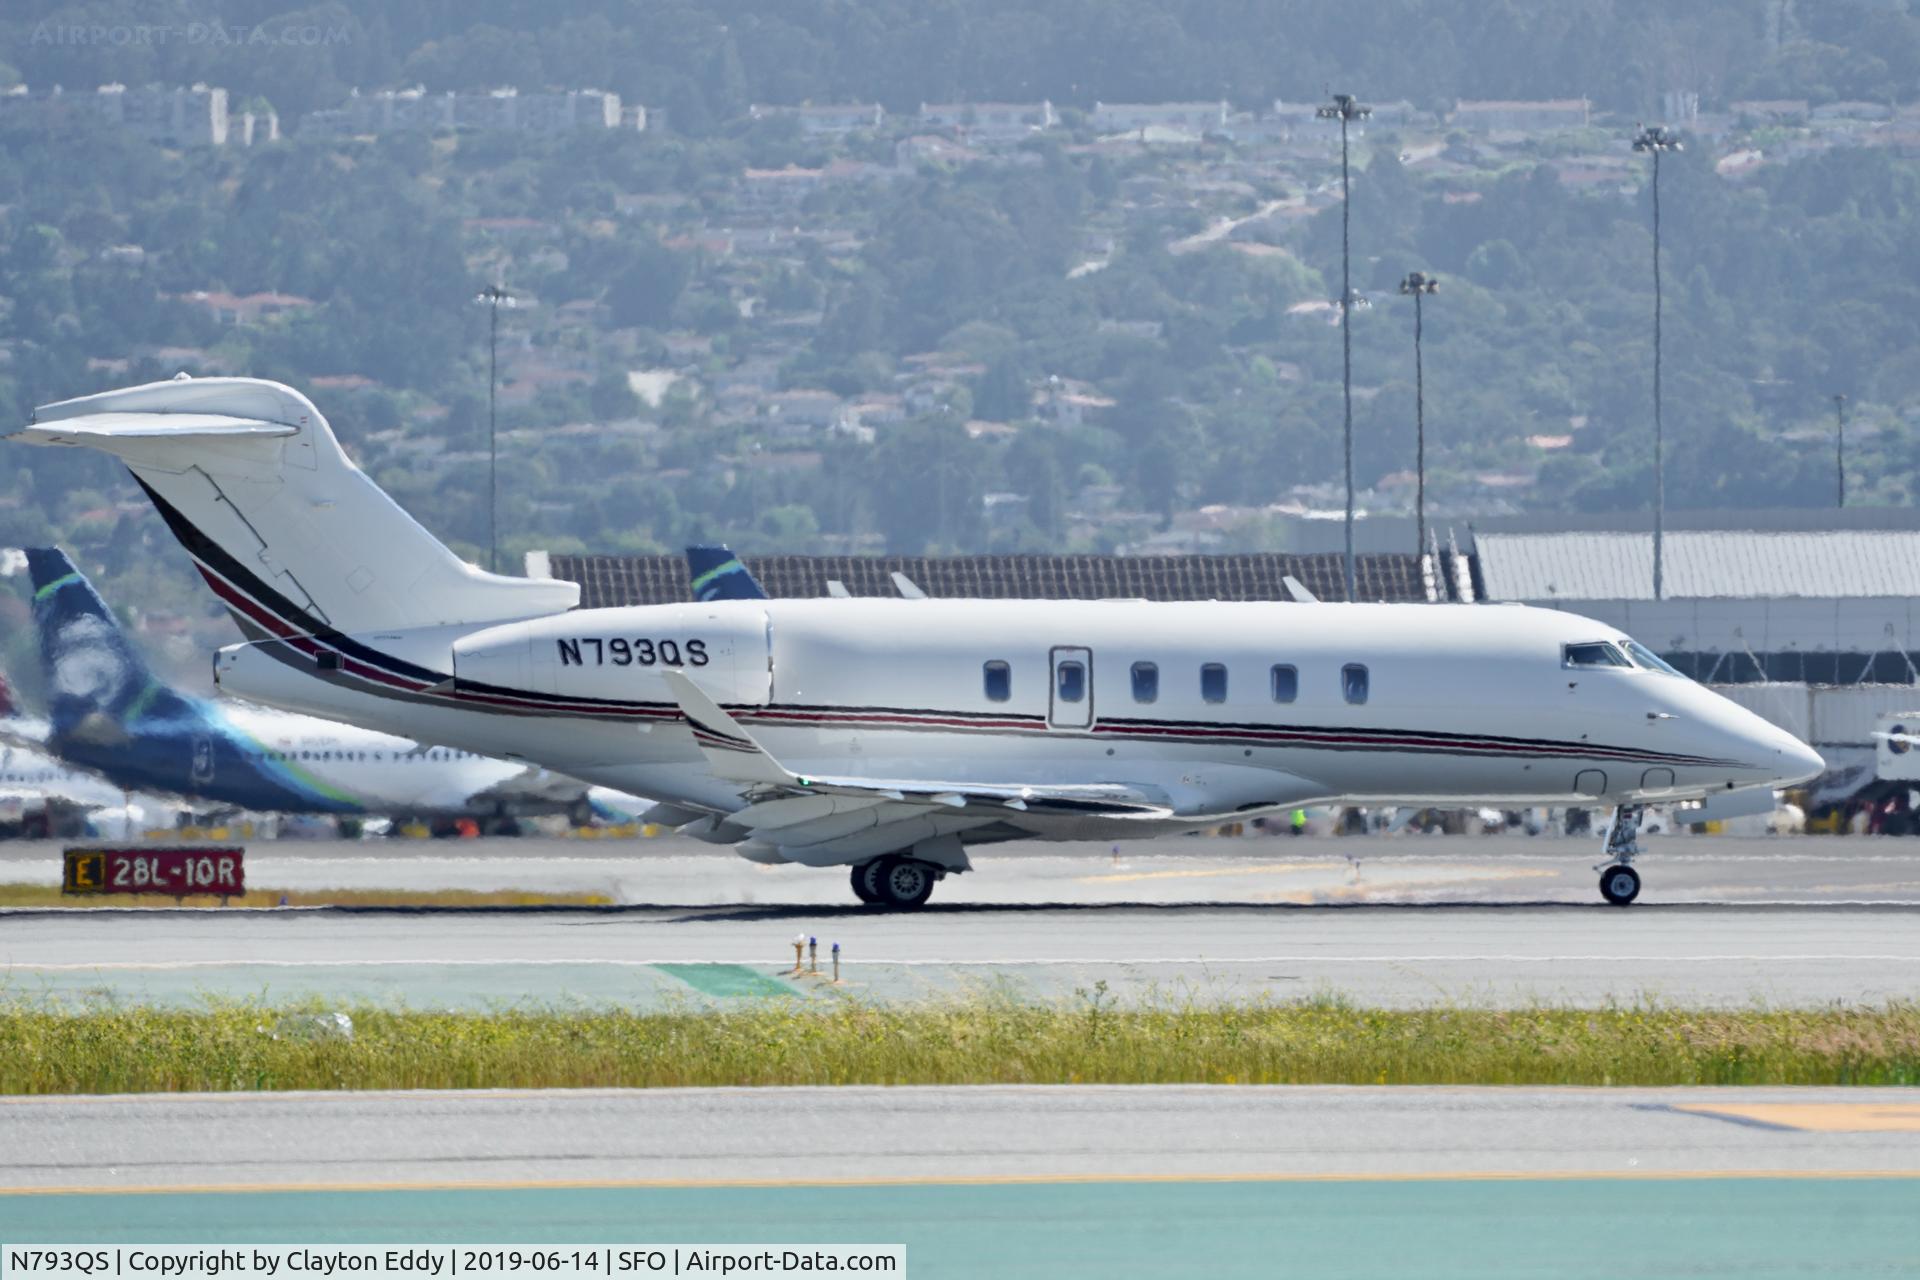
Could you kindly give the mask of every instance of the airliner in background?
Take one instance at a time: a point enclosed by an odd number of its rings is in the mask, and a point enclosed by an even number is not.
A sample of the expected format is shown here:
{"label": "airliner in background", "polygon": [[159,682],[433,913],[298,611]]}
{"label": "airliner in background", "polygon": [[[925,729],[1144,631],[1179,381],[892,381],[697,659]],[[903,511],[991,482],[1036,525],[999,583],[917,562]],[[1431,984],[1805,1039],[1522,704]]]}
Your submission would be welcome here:
{"label": "airliner in background", "polygon": [[607,800],[645,807],[632,797],[595,797],[586,783],[544,769],[284,711],[185,695],[155,677],[89,581],[58,548],[26,550],[49,703],[48,721],[0,720],[0,739],[98,776],[106,787],[180,797],[195,806],[282,813],[416,817],[429,821],[464,816],[496,819],[563,812],[584,823]]}
{"label": "airliner in background", "polygon": [[923,905],[938,878],[970,869],[969,846],[1019,838],[1099,841],[1167,833],[1319,803],[1612,805],[1600,892],[1620,904],[1638,895],[1637,834],[1644,804],[1784,786],[1820,773],[1822,760],[1799,740],[1671,670],[1646,648],[1602,622],[1527,606],[914,599],[734,600],[579,610],[577,583],[493,576],[457,559],[351,463],[312,402],[278,382],[181,378],[44,406],[11,434],[28,443],[95,447],[122,458],[249,638],[215,659],[222,689],[252,699],[523,760],[661,800],[647,816],[761,861],[845,867],[860,898],[896,908]]}
{"label": "airliner in background", "polygon": [[78,835],[81,823],[110,838],[125,838],[162,815],[162,807],[147,796],[142,804],[93,773],[68,767],[52,757],[13,742],[45,739],[46,724],[21,715],[8,682],[0,675],[0,835]]}

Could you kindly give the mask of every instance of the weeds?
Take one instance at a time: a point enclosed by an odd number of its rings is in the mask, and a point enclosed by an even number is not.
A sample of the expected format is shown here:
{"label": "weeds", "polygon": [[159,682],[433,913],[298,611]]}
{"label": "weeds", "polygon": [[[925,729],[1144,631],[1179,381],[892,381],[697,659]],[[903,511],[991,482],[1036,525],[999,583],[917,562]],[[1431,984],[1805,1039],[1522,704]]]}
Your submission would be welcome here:
{"label": "weeds", "polygon": [[131,1006],[78,1011],[0,1004],[0,1094],[209,1090],[762,1085],[1143,1083],[1557,1085],[1920,1085],[1920,1005],[1901,1003],[1872,1008],[1714,1012],[1648,1007],[1494,1010],[1451,1007],[1398,1011],[1358,1008],[1337,999],[1280,1004],[1119,1007],[1097,987],[1064,1004],[1036,1005],[997,995],[911,1006],[775,1001],[735,1010],[653,1012],[519,1009],[480,1013],[351,1008],[352,1036],[274,1037],[290,1009],[230,1003],[183,1011]]}

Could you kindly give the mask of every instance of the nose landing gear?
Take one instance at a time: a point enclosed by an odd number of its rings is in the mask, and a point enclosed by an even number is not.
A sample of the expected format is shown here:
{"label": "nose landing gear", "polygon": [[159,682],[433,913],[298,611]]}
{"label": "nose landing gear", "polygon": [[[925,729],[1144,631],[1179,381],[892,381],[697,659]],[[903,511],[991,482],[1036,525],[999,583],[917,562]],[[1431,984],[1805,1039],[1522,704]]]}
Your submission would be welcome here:
{"label": "nose landing gear", "polygon": [[1616,906],[1627,906],[1637,898],[1641,888],[1641,877],[1630,865],[1641,851],[1637,839],[1644,808],[1637,805],[1622,805],[1617,807],[1607,829],[1605,852],[1607,863],[1600,867],[1600,892],[1607,902]]}

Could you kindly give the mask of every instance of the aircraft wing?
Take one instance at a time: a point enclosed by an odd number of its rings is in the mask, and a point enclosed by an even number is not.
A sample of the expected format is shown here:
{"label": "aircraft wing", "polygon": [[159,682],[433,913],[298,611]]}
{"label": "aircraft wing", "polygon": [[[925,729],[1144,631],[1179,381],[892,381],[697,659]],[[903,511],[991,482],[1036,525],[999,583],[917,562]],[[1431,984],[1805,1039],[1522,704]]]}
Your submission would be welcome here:
{"label": "aircraft wing", "polygon": [[500,804],[510,808],[527,805],[567,807],[586,797],[589,789],[587,784],[564,774],[558,774],[537,766],[529,766],[472,794],[469,798],[469,804]]}
{"label": "aircraft wing", "polygon": [[1000,809],[1018,812],[1063,813],[1126,819],[1159,819],[1173,816],[1174,808],[1165,798],[1125,784],[1038,784],[798,775],[781,764],[758,741],[691,679],[677,671],[662,671],[662,677],[673,692],[716,776],[745,785],[758,802],[782,796],[821,795],[904,805],[930,811]]}

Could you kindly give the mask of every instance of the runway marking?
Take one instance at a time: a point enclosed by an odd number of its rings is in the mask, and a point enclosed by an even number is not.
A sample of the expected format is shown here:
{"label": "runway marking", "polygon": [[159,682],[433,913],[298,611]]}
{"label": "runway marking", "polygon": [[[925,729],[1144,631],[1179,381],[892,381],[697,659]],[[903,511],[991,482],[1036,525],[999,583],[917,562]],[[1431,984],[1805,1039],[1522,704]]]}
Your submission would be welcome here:
{"label": "runway marking", "polygon": [[662,964],[656,967],[705,995],[727,998],[761,998],[790,996],[801,993],[801,989],[786,984],[764,975],[753,966],[710,963],[694,964]]}
{"label": "runway marking", "polygon": [[1327,861],[1254,864],[1217,868],[1178,869],[1144,872],[1127,872],[1077,877],[1080,883],[1094,884],[1169,879],[1196,878],[1253,874],[1346,870],[1350,864],[1343,859],[1331,859]]}
{"label": "runway marking", "polygon": [[[1722,963],[1812,963],[1829,962],[1920,963],[1920,953],[1750,953],[1642,954],[1618,952],[1569,954],[1553,953],[1408,953],[1357,955],[1330,952],[1250,956],[1127,956],[894,959],[862,956],[857,963],[869,966],[979,968],[1022,966],[1113,965],[1390,964],[1453,962],[1517,964]],[[760,969],[770,962],[763,958],[682,957],[651,959],[577,957],[484,959],[454,958],[277,959],[16,963],[0,966],[0,973],[121,972],[271,968],[302,969],[417,967],[421,968],[544,967],[564,966],[638,968],[698,965],[734,965]]]}
{"label": "runway marking", "polygon": [[1770,1127],[1806,1132],[1835,1133],[1920,1133],[1920,1104],[1880,1103],[1789,1103],[1733,1104],[1701,1103],[1674,1105],[1675,1111],[1759,1124]]}
{"label": "runway marking", "polygon": [[1920,1170],[1792,1170],[1788,1169],[1680,1170],[1609,1169],[1605,1170],[1522,1170],[1277,1172],[1178,1174],[1048,1174],[811,1178],[697,1179],[457,1180],[405,1182],[331,1182],[259,1184],[0,1186],[0,1198],[82,1195],[159,1195],[449,1191],[606,1190],[635,1189],[763,1189],[1133,1184],[1525,1182],[1602,1181],[1850,1181],[1883,1180],[1920,1181]]}
{"label": "runway marking", "polygon": [[[1344,860],[1326,862],[1257,864],[1234,867],[1178,869],[1097,875],[1078,877],[1078,883],[1095,884],[1161,880],[1212,878],[1260,874],[1281,874],[1306,871],[1325,871],[1346,872],[1353,865]],[[1533,878],[1556,878],[1561,872],[1547,869],[1509,868],[1484,868],[1454,864],[1429,867],[1428,874],[1413,881],[1397,881],[1386,887],[1401,888],[1415,883],[1425,886],[1436,880],[1472,879],[1476,881]]]}

